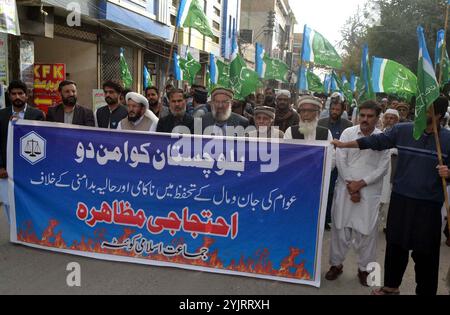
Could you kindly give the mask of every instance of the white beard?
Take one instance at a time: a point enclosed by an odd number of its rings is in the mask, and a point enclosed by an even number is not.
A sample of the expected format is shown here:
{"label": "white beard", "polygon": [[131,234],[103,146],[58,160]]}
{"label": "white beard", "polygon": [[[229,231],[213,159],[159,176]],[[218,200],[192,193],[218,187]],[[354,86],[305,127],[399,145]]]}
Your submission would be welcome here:
{"label": "white beard", "polygon": [[299,129],[300,133],[304,135],[306,137],[311,135],[315,133],[318,125],[318,123],[319,119],[317,117],[314,121],[310,122],[305,122],[301,119],[300,118]]}
{"label": "white beard", "polygon": [[227,110],[225,114],[221,114],[219,115],[216,111],[214,107],[212,107],[212,113],[213,117],[216,121],[223,122],[227,121],[231,116],[232,110],[231,105]]}

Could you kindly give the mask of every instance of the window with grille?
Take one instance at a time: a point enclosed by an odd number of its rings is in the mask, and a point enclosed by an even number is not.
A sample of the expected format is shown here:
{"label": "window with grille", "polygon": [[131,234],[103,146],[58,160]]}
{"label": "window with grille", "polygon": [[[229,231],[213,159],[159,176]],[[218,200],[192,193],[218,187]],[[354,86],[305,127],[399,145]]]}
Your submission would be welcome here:
{"label": "window with grille", "polygon": [[[121,76],[120,61],[120,47],[102,43],[101,47],[101,82],[112,80],[122,82]],[[133,78],[133,84],[135,84],[137,80],[134,71],[134,52],[133,48],[122,46],[125,49],[124,54],[128,67]]]}

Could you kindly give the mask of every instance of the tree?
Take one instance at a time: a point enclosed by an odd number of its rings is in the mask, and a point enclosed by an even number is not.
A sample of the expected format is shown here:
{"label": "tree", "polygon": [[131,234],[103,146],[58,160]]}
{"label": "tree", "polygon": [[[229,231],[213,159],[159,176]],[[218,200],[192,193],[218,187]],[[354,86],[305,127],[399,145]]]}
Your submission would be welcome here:
{"label": "tree", "polygon": [[368,10],[368,4],[366,4],[362,7],[358,6],[357,11],[354,16],[348,18],[344,27],[341,31],[341,34],[343,39],[338,45],[344,50],[343,61],[343,68],[345,72],[359,73],[361,59],[362,49],[367,37],[367,31],[368,27],[366,18]]}
{"label": "tree", "polygon": [[417,69],[418,45],[416,31],[418,25],[422,25],[426,31],[427,43],[430,51],[434,51],[437,31],[444,27],[445,11],[447,0],[369,0],[369,6],[378,6],[380,11],[380,21],[379,25],[371,26],[369,22],[360,19],[364,16],[364,12],[358,12],[354,17],[350,18],[342,31],[344,38],[343,46],[347,53],[346,61],[348,60],[347,66],[354,71],[361,57],[361,47],[364,42],[368,42],[371,55],[393,60],[404,65],[415,73]]}

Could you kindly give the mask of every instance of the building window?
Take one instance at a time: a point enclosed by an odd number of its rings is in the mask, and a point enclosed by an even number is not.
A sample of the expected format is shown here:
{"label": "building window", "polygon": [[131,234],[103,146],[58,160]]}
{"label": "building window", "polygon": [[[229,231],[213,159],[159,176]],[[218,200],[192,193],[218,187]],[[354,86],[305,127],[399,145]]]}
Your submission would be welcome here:
{"label": "building window", "polygon": [[214,12],[216,16],[220,17],[221,16],[221,12],[220,9],[219,9],[215,7],[214,8]]}
{"label": "building window", "polygon": [[[110,80],[121,82],[120,56],[120,47],[106,44],[102,44],[101,65],[101,81],[104,82]],[[124,55],[130,71],[132,77],[135,79],[134,66],[134,52],[133,48],[127,47],[123,47],[125,51]]]}

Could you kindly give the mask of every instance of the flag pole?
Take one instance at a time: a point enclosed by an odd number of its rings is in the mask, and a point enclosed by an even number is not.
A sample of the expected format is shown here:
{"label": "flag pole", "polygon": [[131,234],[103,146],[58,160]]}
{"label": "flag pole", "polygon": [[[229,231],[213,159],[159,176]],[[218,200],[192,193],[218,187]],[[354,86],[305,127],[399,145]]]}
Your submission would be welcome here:
{"label": "flag pole", "polygon": [[[443,61],[445,57],[446,47],[447,32],[449,20],[449,8],[450,6],[447,2],[446,8],[446,12],[444,34],[444,39],[442,48],[441,53],[441,61],[439,67],[439,78],[438,82],[440,87],[442,80],[443,76],[442,72],[443,68]],[[434,106],[431,106],[432,117],[433,121],[433,130],[438,154],[439,166],[443,166],[444,165],[443,161],[441,144],[438,132],[438,124],[435,113]],[[447,187],[447,182],[446,178],[442,178],[442,183],[444,192],[446,212],[447,212],[447,219],[448,227],[450,230],[450,216],[449,197]]]}
{"label": "flag pole", "polygon": [[[177,25],[175,28],[173,37],[170,50],[168,63],[165,76],[167,83],[168,77],[169,79],[169,74],[172,61],[174,52],[174,47],[176,43],[177,39],[179,30],[179,28]],[[165,89],[165,85],[167,84],[163,84],[163,85],[161,88],[161,97],[163,94]]]}

